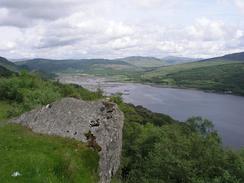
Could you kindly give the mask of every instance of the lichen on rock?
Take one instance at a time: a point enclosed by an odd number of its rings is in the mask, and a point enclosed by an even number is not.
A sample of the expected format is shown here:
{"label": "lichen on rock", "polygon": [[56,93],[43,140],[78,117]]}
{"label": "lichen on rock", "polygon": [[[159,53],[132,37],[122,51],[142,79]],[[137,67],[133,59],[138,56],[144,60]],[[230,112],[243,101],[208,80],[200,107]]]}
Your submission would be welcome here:
{"label": "lichen on rock", "polygon": [[[99,169],[100,183],[108,183],[111,181],[111,177],[115,174],[119,167],[122,147],[122,131],[124,119],[123,113],[118,108],[116,104],[106,101],[97,101],[89,102],[71,98],[65,98],[60,101],[55,102],[46,106],[28,112],[11,121],[20,124],[32,129],[35,132],[39,133],[73,138],[87,143],[91,147],[98,151],[100,156],[99,165]],[[87,137],[88,132],[90,136]]]}

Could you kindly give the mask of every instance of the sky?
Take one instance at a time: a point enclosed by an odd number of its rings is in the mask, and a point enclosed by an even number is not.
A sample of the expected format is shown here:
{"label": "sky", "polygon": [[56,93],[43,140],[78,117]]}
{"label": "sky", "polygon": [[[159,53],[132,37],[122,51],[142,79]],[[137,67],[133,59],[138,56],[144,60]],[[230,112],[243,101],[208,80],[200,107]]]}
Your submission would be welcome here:
{"label": "sky", "polygon": [[0,56],[14,59],[25,58],[43,58],[64,59],[71,58],[75,59],[84,58],[106,58],[110,59],[131,56],[152,56],[160,58],[166,56],[179,56],[199,58],[206,58],[218,56],[231,53],[244,51],[244,0],[0,0]]}

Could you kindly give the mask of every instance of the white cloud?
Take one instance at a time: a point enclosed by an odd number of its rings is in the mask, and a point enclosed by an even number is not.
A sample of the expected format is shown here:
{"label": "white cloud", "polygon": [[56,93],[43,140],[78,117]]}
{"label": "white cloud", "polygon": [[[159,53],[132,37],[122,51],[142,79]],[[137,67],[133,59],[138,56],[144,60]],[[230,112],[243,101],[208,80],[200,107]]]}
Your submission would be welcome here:
{"label": "white cloud", "polygon": [[[244,49],[244,28],[238,23],[230,24],[219,18],[214,19],[207,16],[196,16],[194,20],[182,23],[172,19],[171,21],[172,12],[168,13],[168,9],[172,9],[178,17],[182,16],[178,7],[179,0],[127,0],[123,1],[103,0],[96,0],[92,1],[86,0],[25,0],[21,1],[17,0],[0,0],[0,55],[10,57],[37,57],[60,58],[91,58],[100,57],[113,58],[133,55],[156,56],[160,57],[169,54],[198,57],[219,55],[224,53],[238,51]],[[157,9],[157,13],[153,12]]]}
{"label": "white cloud", "polygon": [[234,0],[235,5],[236,5],[241,12],[244,13],[244,1],[242,0]]}

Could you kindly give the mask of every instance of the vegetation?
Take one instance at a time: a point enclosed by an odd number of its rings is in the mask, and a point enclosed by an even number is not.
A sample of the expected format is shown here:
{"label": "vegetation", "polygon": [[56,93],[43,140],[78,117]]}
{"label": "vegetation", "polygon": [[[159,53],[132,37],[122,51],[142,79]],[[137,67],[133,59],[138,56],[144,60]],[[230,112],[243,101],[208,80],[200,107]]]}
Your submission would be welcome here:
{"label": "vegetation", "polygon": [[213,58],[196,62],[181,64],[173,65],[164,67],[160,67],[156,69],[142,73],[139,80],[142,82],[155,83],[163,85],[182,87],[191,88],[195,88],[205,90],[209,90],[221,92],[225,92],[237,94],[244,95],[243,77],[244,75],[244,52],[227,55],[221,57]]}
{"label": "vegetation", "polygon": [[[101,91],[96,92],[92,93],[85,89],[75,85],[63,85],[57,82],[50,81],[42,79],[36,75],[30,75],[24,72],[23,71],[20,75],[7,78],[0,78],[0,108],[4,108],[5,113],[1,112],[2,119],[16,116],[24,112],[32,109],[38,106],[47,104],[62,98],[63,97],[71,97],[80,98],[86,100],[94,100],[102,97]],[[1,107],[2,104],[5,107]]]}
{"label": "vegetation", "polygon": [[[117,103],[125,115],[125,123],[123,131],[123,148],[121,166],[117,174],[114,178],[113,182],[137,183],[240,183],[244,182],[244,150],[236,151],[223,148],[219,137],[210,121],[198,117],[189,119],[184,123],[179,122],[166,115],[154,113],[142,107],[124,103],[121,98],[116,96],[111,99]],[[98,178],[97,174],[98,156],[96,152],[89,149],[81,143],[74,140],[56,137],[51,137],[32,133],[31,131],[18,125],[11,125],[0,121],[0,157],[0,182],[97,182]],[[0,77],[0,120],[5,120],[41,105],[45,105],[56,100],[69,96],[79,98],[86,100],[95,100],[103,97],[100,90],[94,93],[75,85],[63,85],[54,81],[45,80],[36,75],[23,72],[17,75],[11,75],[7,77]],[[238,85],[242,91],[243,75],[243,64],[239,63],[228,64],[220,62],[222,64],[210,65],[201,62],[202,67],[194,67],[175,72],[169,72],[160,79],[165,79],[178,85],[184,85],[195,77],[201,84],[206,80],[214,80],[215,84],[222,83],[229,87],[233,86],[232,90]],[[17,177],[11,176],[14,172],[18,172],[22,175]],[[184,79],[184,83],[182,84],[182,78]],[[229,75],[224,74],[228,72]]]}
{"label": "vegetation", "polygon": [[98,73],[104,70],[111,70],[115,72],[116,73],[119,71],[134,71],[139,69],[135,66],[130,64],[123,61],[119,61],[102,59],[92,59],[70,60],[58,60],[38,59],[33,59],[35,60],[30,60],[16,63],[21,66],[28,67],[31,71],[35,70],[39,70],[43,72],[50,73]]}
{"label": "vegetation", "polygon": [[9,70],[4,67],[0,66],[0,77],[4,77],[5,75],[5,77],[10,76],[14,73],[13,72]]}
{"label": "vegetation", "polygon": [[[13,63],[2,57],[0,57],[0,66],[5,68],[6,69],[10,71],[15,72],[19,71],[20,68],[23,68],[16,65]],[[0,72],[1,74],[1,69]]]}
{"label": "vegetation", "polygon": [[[36,75],[31,75],[23,72],[18,75],[14,75],[7,78],[2,76],[0,79],[0,122],[0,151],[0,182],[22,183],[29,182],[49,182],[58,183],[75,182],[90,183],[98,181],[98,175],[97,171],[98,163],[98,156],[97,152],[90,149],[85,145],[75,140],[36,134],[25,128],[18,125],[12,125],[4,123],[3,121],[41,105],[45,105],[61,98],[70,96],[71,97],[81,98],[85,100],[94,100],[102,97],[102,92],[100,91],[93,93],[85,89],[75,85],[63,85],[56,82],[41,79],[41,78]],[[16,172],[20,173],[21,175],[17,177],[11,176]]]}
{"label": "vegetation", "polygon": [[[48,73],[52,72],[57,73],[81,73],[86,74],[112,77],[113,79],[121,81],[128,81],[150,83],[154,83],[169,86],[189,88],[194,88],[211,91],[224,92],[244,95],[243,77],[244,53],[235,53],[237,54],[232,54],[221,57],[198,61],[192,59],[194,62],[184,63],[191,59],[187,58],[169,57],[164,60],[151,57],[130,57],[114,60],[97,59],[77,60],[54,60],[36,59],[18,63],[23,67],[27,67],[33,70],[40,70]],[[178,63],[179,59],[182,64],[163,66],[169,62]]]}
{"label": "vegetation", "polygon": [[135,56],[131,56],[133,57],[128,57],[119,59],[117,60],[123,61],[138,67],[145,68],[151,68],[158,67],[166,65],[165,64],[164,60],[152,57],[145,57]]}
{"label": "vegetation", "polygon": [[[212,61],[203,61],[188,63],[173,65],[162,67],[160,67],[156,69],[143,73],[142,78],[142,79],[147,80],[147,79],[149,80],[153,78],[159,78],[159,79],[164,77],[168,75],[169,74],[171,74],[184,71],[187,70],[198,68],[203,68],[211,66],[215,66],[229,64],[229,62],[222,60],[214,60]],[[237,61],[235,62],[232,63],[241,63]]]}
{"label": "vegetation", "polygon": [[[230,91],[236,94],[244,95],[244,63],[233,63],[229,64],[223,64],[211,66],[207,66],[194,68],[190,69],[182,69],[181,71],[173,72],[169,73],[164,76],[155,77],[155,76],[150,79],[144,79],[144,81],[167,85],[182,87],[192,88],[196,88],[204,90],[211,90],[221,92],[228,92]],[[197,63],[192,64],[196,65]]]}
{"label": "vegetation", "polygon": [[244,182],[244,151],[239,152],[235,152],[231,150],[226,150],[222,147],[220,138],[214,129],[212,123],[207,120],[198,117],[187,120],[186,123],[179,123],[167,116],[160,114],[155,114],[141,107],[136,107],[132,105],[125,104],[118,99],[115,100],[125,114],[125,124],[123,134],[123,145],[122,162],[120,170],[112,182],[117,183],[123,182],[130,183],[211,183],[239,183]]}
{"label": "vegetation", "polygon": [[[0,171],[1,175],[0,178],[0,182],[5,183],[9,182],[14,183],[24,183],[28,182],[39,183],[43,182],[62,183],[72,182],[75,183],[79,182],[86,183],[93,183],[98,182],[98,177],[97,173],[98,161],[99,158],[97,153],[79,142],[72,139],[62,138],[35,134],[29,130],[18,125],[2,125],[0,128]],[[13,175],[17,171],[20,175],[16,177]]]}

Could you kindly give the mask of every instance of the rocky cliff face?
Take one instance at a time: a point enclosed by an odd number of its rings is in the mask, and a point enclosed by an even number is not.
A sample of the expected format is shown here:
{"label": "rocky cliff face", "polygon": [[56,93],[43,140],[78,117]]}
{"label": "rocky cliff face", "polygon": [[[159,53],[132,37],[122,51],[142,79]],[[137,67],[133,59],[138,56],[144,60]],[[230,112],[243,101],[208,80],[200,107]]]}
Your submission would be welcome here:
{"label": "rocky cliff face", "polygon": [[87,142],[88,145],[99,151],[100,156],[99,169],[100,183],[107,183],[111,181],[111,177],[115,174],[119,167],[122,144],[122,132],[124,117],[122,112],[118,109],[117,105],[109,102],[102,101],[88,102],[72,98],[65,98],[60,101],[55,102],[44,107],[25,113],[13,121],[14,123],[18,123],[30,128],[35,132],[52,135],[74,138],[83,142]]}

